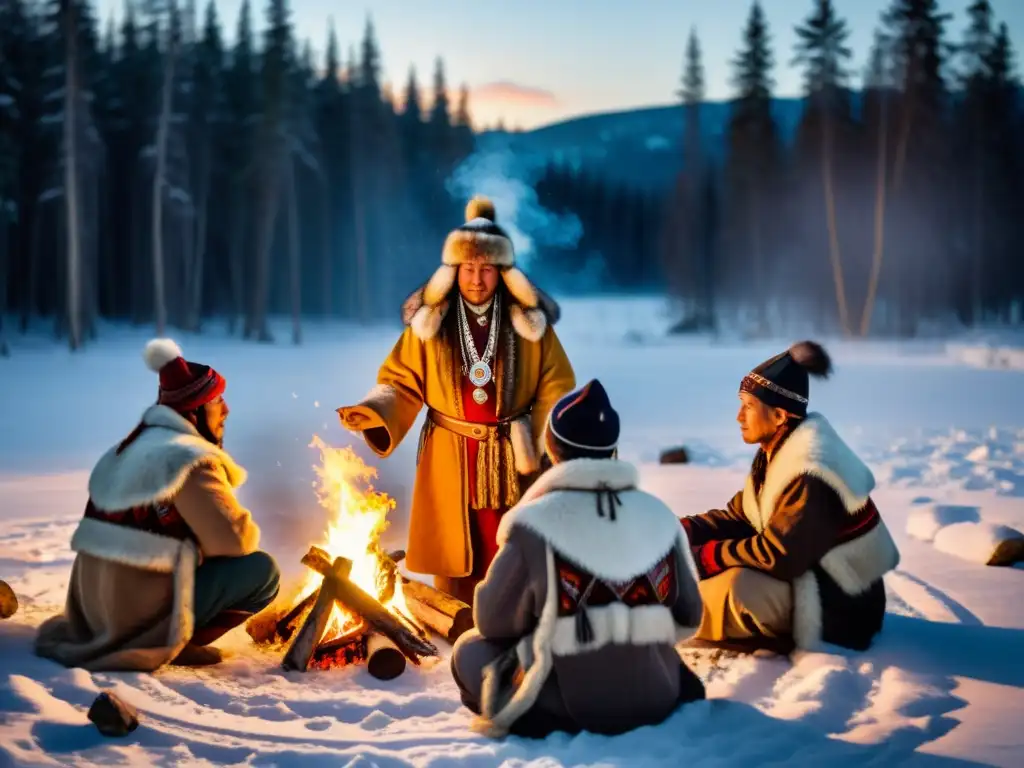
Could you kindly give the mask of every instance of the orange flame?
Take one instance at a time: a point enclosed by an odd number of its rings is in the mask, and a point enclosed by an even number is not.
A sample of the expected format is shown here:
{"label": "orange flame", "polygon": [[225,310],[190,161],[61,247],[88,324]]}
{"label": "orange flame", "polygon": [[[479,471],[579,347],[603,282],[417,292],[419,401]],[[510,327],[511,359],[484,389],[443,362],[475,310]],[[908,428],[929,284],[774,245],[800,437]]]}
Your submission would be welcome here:
{"label": "orange flame", "polygon": [[[319,544],[332,558],[341,556],[353,561],[349,579],[364,591],[380,600],[387,586],[387,570],[383,566],[383,552],[380,546],[380,538],[389,525],[387,515],[397,504],[385,493],[375,491],[369,482],[377,477],[376,469],[369,466],[349,447],[339,449],[326,445],[318,436],[314,436],[310,445],[320,450],[321,464],[313,468],[318,478],[313,484],[320,502],[331,514],[323,540]],[[359,619],[335,605],[324,639],[329,639],[353,627]],[[391,598],[383,603],[388,610],[410,616],[398,579]],[[319,587],[321,576],[310,570],[300,590],[300,595],[305,597]]]}

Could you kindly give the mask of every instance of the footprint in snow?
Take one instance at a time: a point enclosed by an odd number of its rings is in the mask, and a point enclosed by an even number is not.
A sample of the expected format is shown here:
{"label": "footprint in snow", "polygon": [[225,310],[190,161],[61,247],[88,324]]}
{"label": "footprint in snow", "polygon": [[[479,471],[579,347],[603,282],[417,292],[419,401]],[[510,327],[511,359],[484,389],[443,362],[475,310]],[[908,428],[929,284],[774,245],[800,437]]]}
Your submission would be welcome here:
{"label": "footprint in snow", "polygon": [[312,720],[305,722],[305,728],[314,731],[324,731],[331,727],[332,721],[326,718],[322,718],[320,719]]}

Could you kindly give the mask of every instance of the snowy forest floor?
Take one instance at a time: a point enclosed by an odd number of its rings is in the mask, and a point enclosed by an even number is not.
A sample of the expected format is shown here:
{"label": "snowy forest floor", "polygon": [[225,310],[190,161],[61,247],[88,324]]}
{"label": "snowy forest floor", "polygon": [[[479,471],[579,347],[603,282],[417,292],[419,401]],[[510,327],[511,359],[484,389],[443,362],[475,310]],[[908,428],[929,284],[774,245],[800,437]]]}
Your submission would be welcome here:
{"label": "snowy forest floor", "polygon": [[[84,505],[87,473],[100,452],[123,436],[155,394],[156,380],[140,360],[147,332],[119,329],[79,355],[43,343],[21,343],[0,368],[0,574],[19,594],[21,610],[0,626],[0,765],[508,766],[847,765],[1019,765],[1024,717],[1024,604],[1019,600],[1024,570],[986,568],[966,549],[956,554],[908,534],[924,518],[967,519],[1024,529],[1024,412],[1018,407],[1024,371],[987,369],[948,352],[944,344],[829,343],[837,371],[832,381],[812,383],[812,402],[869,461],[880,483],[877,502],[902,551],[902,563],[886,580],[890,608],[884,631],[868,653],[824,652],[781,658],[718,658],[704,651],[686,654],[708,684],[710,701],[686,706],[664,723],[615,738],[555,735],[540,743],[514,738],[495,743],[470,732],[446,660],[384,683],[359,668],[304,674],[282,672],[279,655],[255,649],[242,629],[218,643],[235,654],[212,670],[164,670],[155,675],[85,673],[35,658],[30,651],[34,627],[61,607],[72,560],[68,542]],[[743,373],[790,341],[734,343],[662,338],[652,330],[660,320],[651,302],[567,302],[559,331],[581,382],[596,376],[604,383],[623,419],[623,457],[641,464],[643,485],[683,515],[722,505],[740,486],[753,451],[740,441],[734,420],[737,384]],[[353,441],[338,425],[332,409],[362,397],[395,337],[394,330],[309,326],[304,346],[242,344],[219,333],[178,337],[188,358],[212,364],[226,375],[231,409],[226,445],[251,472],[241,495],[264,529],[264,545],[279,559],[287,580],[299,577],[304,548],[321,537],[328,516],[313,497],[313,433],[337,447]],[[389,546],[403,546],[415,443],[412,438],[379,467],[378,487],[397,498],[397,514],[384,538]],[[87,723],[85,712],[98,690],[111,689],[140,709],[142,726],[123,740],[105,740]],[[695,462],[687,467],[657,466],[658,450],[681,442],[691,447]]]}

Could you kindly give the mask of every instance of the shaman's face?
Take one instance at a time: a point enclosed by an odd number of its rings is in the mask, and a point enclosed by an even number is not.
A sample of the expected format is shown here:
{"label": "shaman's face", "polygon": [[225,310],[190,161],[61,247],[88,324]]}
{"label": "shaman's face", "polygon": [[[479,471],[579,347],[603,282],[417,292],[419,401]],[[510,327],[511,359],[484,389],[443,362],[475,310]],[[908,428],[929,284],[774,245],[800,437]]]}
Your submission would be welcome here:
{"label": "shaman's face", "polygon": [[742,437],[745,443],[765,445],[769,443],[786,421],[788,414],[782,409],[769,406],[754,396],[746,392],[741,392],[739,396],[741,403],[737,416]]}
{"label": "shaman's face", "polygon": [[499,274],[497,267],[482,261],[474,261],[461,264],[458,271],[458,281],[460,293],[465,300],[471,304],[478,305],[484,304],[492,298],[498,286]]}

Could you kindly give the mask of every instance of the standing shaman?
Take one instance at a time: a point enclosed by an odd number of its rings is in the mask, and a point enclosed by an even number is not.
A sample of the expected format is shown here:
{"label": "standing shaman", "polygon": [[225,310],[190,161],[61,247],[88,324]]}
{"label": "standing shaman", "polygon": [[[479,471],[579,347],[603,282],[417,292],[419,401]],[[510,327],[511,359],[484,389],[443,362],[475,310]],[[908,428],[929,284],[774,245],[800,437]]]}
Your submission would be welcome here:
{"label": "standing shaman", "polygon": [[360,433],[379,456],[388,457],[408,434],[424,404],[428,410],[419,441],[406,562],[412,571],[434,575],[436,586],[471,604],[475,585],[482,579],[497,549],[496,536],[499,521],[539,470],[540,441],[551,407],[575,386],[575,374],[552,326],[558,320],[559,307],[516,267],[513,245],[506,232],[497,224],[493,203],[478,196],[467,205],[466,223],[450,233],[443,246],[442,263],[428,282],[403,303],[403,320],[407,326],[378,373],[377,384],[359,405],[337,409],[344,427]]}

